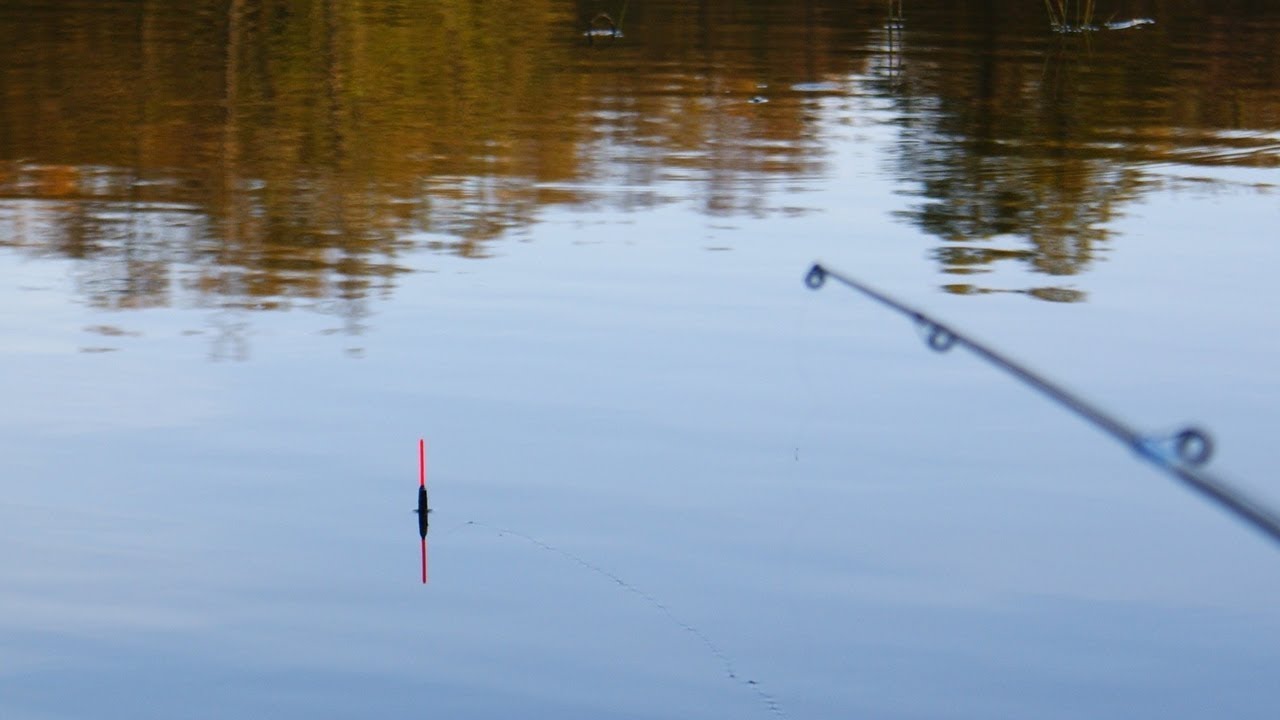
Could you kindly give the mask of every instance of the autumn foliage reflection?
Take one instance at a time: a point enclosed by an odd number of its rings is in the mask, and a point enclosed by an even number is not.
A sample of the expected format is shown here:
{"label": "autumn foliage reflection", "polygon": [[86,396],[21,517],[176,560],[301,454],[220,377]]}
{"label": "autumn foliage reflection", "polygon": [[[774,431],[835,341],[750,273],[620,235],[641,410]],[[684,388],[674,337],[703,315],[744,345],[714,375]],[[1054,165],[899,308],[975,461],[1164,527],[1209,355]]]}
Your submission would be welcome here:
{"label": "autumn foliage reflection", "polygon": [[[176,292],[191,291],[196,301],[256,308],[281,307],[298,298],[358,299],[393,286],[403,251],[417,246],[474,258],[489,254],[494,240],[534,223],[544,206],[606,204],[626,211],[691,198],[707,213],[767,213],[767,175],[816,172],[821,154],[801,107],[778,105],[763,113],[746,102],[759,83],[807,79],[815,72],[847,75],[857,67],[838,52],[848,34],[821,24],[813,4],[674,4],[655,12],[638,2],[625,18],[628,33],[648,42],[597,48],[583,42],[583,22],[599,5],[541,1],[362,2],[358,0],[234,0],[184,3],[105,3],[91,11],[80,5],[17,3],[0,10],[0,66],[6,67],[0,138],[0,179],[7,244],[93,262],[82,288],[99,307],[168,305]],[[674,177],[688,183],[678,199],[656,189]],[[803,51],[776,38],[797,28],[805,29]],[[820,17],[849,28],[848,12],[826,9]]]}
{"label": "autumn foliage reflection", "polygon": [[[1040,3],[764,2],[639,2],[553,1],[196,0],[188,3],[106,2],[94,6],[16,0],[0,10],[0,243],[32,253],[79,259],[77,281],[93,305],[113,308],[184,304],[263,309],[330,301],[357,325],[365,299],[393,288],[408,250],[422,248],[482,259],[553,206],[639,210],[678,201],[709,215],[756,217],[787,210],[787,179],[819,177],[826,171],[821,96],[785,90],[834,80],[838,97],[857,87],[890,107],[900,138],[889,164],[911,195],[905,208],[886,207],[941,241],[934,255],[961,294],[991,291],[972,279],[1001,264],[1049,279],[1087,270],[1108,238],[1108,224],[1152,182],[1143,167],[1161,163],[1272,166],[1280,110],[1274,10],[1249,3],[1133,2],[1122,10],[1156,16],[1156,25],[1126,34],[1062,37],[1048,32]],[[601,11],[622,20],[623,40],[590,44],[582,33]],[[1082,298],[1051,279],[1018,290],[1050,301]]]}
{"label": "autumn foliage reflection", "polygon": [[972,58],[950,62],[948,53],[904,44],[885,92],[893,97],[904,128],[894,163],[917,200],[898,214],[946,242],[933,253],[945,273],[962,277],[943,288],[962,295],[996,291],[971,277],[1014,262],[1044,278],[1031,287],[1010,289],[1050,301],[1076,301],[1084,296],[1053,279],[1081,273],[1096,260],[1123,209],[1160,180],[1152,170],[1172,166],[1269,168],[1280,166],[1276,132],[1280,125],[1280,60],[1273,30],[1280,25],[1280,7],[1238,2],[1217,3],[1157,2],[1115,2],[1104,9],[1128,17],[1153,14],[1159,22],[1128,30],[1049,36],[1036,33],[1045,20],[1035,3],[981,3],[961,9],[954,4],[915,16],[918,35],[965,48]]}

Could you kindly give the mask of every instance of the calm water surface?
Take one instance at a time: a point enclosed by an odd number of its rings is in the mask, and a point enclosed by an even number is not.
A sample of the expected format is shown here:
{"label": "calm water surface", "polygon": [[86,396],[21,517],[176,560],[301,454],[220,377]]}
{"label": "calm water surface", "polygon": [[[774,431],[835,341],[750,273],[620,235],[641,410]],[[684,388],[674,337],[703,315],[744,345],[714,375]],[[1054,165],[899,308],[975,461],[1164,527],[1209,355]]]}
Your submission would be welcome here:
{"label": "calm water surface", "polygon": [[[1215,470],[1279,505],[1280,361],[1280,9],[1272,3],[1132,0],[1098,8],[1104,19],[1152,18],[1142,29],[1054,35],[1041,2],[908,3],[897,21],[886,2],[367,2],[335,0],[0,2],[0,488],[0,715],[7,719],[301,717],[602,718],[1273,718],[1280,653],[1280,554],[1263,539],[1137,461],[1125,450],[969,356],[929,354],[909,324],[837,286],[811,293],[800,280],[817,258],[944,317],[1153,432],[1198,421],[1219,440]],[[419,436],[429,441],[431,583],[421,585],[413,508]]]}

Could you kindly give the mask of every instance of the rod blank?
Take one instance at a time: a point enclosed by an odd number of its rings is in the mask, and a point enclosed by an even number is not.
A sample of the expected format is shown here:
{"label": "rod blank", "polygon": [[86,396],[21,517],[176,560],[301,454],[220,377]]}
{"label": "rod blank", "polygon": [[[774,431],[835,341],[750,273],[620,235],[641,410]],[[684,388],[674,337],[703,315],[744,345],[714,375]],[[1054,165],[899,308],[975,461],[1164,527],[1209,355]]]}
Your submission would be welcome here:
{"label": "rod blank", "polygon": [[820,289],[829,277],[912,319],[924,332],[927,346],[937,352],[945,352],[956,346],[961,346],[1030,386],[1130,448],[1141,457],[1208,499],[1212,500],[1280,545],[1280,517],[1263,503],[1201,469],[1213,454],[1213,444],[1209,435],[1201,429],[1190,426],[1168,436],[1145,435],[1070,392],[983,344],[867,285],[815,262],[805,277],[805,284],[812,289]]}

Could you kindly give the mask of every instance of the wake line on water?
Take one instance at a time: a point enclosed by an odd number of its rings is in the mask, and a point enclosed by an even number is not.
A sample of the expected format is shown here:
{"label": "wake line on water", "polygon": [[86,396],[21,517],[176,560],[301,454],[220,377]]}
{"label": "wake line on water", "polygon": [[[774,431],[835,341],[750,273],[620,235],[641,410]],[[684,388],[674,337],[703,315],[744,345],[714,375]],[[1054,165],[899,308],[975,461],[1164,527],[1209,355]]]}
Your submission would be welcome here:
{"label": "wake line on water", "polygon": [[766,710],[775,716],[783,718],[789,717],[775,697],[764,690],[758,681],[741,676],[733,659],[703,632],[695,626],[677,616],[667,605],[641,588],[625,580],[615,573],[568,551],[521,532],[476,521],[466,521],[446,531],[445,536],[470,526],[490,530],[502,537],[510,537],[521,540],[538,548],[566,559],[586,570],[610,581],[621,589],[637,597],[660,612],[674,625],[697,639],[718,662],[727,678],[751,692]]}

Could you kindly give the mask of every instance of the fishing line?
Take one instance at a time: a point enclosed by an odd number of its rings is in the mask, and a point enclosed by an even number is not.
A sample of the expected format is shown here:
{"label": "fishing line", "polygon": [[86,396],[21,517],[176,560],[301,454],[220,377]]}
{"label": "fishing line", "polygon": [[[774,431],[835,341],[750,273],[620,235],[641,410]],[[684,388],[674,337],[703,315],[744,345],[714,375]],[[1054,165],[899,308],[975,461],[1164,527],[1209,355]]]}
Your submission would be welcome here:
{"label": "fishing line", "polygon": [[807,437],[813,426],[813,418],[817,411],[817,399],[820,395],[809,368],[809,358],[814,356],[802,346],[811,336],[809,331],[810,315],[807,305],[801,305],[793,322],[788,327],[778,328],[779,335],[784,335],[789,331],[794,333],[795,341],[792,345],[791,361],[793,375],[803,387],[803,392],[799,393],[799,402],[803,405],[797,414],[804,420],[793,430],[793,462],[800,462],[803,439]]}
{"label": "fishing line", "polygon": [[[815,378],[811,368],[811,359],[817,356],[816,345],[813,341],[811,313],[806,303],[798,308],[793,324],[785,328],[779,328],[779,335],[784,336],[789,332],[793,334],[791,358],[793,376],[801,391],[797,394],[795,416],[800,418],[793,429],[792,477],[798,485],[806,479],[806,470],[799,465],[803,456],[807,460],[810,456],[803,451],[813,451],[806,441],[812,437],[816,419],[820,414],[821,382]],[[779,525],[782,529],[779,535],[780,547],[790,551],[794,546],[795,536],[802,524],[808,524],[818,508],[827,506],[826,499],[821,494],[805,493],[791,496],[789,501],[794,510],[788,523],[785,517],[779,517]],[[815,440],[814,446],[821,447]]]}
{"label": "fishing line", "polygon": [[821,288],[829,277],[912,319],[921,331],[928,347],[939,353],[961,346],[1030,386],[1130,448],[1138,455],[1200,494],[1218,504],[1274,541],[1280,544],[1280,516],[1264,504],[1213,475],[1200,469],[1212,455],[1213,443],[1206,431],[1189,426],[1167,436],[1143,434],[1082,399],[979,342],[875,289],[815,262],[805,277],[806,286],[815,290]]}
{"label": "fishing line", "polygon": [[540,549],[560,556],[588,571],[609,580],[623,590],[636,596],[659,611],[673,624],[697,639],[718,662],[727,678],[749,690],[770,713],[781,718],[788,717],[775,697],[764,690],[756,680],[744,678],[739,673],[731,657],[697,627],[681,619],[665,604],[641,588],[625,580],[614,572],[593,563],[573,553],[521,532],[476,521],[467,521],[450,529],[446,535],[468,526],[487,529],[497,533],[499,537],[509,536],[526,542]]}

